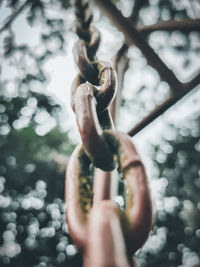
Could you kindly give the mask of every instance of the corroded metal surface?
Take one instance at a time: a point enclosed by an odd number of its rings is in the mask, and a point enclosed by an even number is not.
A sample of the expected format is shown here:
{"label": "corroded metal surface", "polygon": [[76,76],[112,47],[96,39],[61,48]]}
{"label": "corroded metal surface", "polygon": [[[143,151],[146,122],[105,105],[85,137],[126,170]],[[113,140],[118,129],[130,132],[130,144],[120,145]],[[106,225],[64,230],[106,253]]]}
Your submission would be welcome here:
{"label": "corroded metal surface", "polygon": [[78,248],[84,250],[85,260],[88,267],[93,265],[96,259],[96,266],[132,266],[132,255],[143,245],[147,238],[152,224],[152,211],[150,193],[147,178],[144,167],[136,150],[131,140],[126,134],[110,130],[104,132],[106,139],[110,144],[115,156],[122,174],[127,186],[126,207],[124,211],[119,208],[116,203],[111,200],[105,200],[92,204],[93,195],[91,188],[91,175],[89,169],[90,161],[84,153],[82,147],[78,145],[71,158],[68,167],[66,178],[66,186],[67,220],[70,233],[74,242]]}
{"label": "corroded metal surface", "polygon": [[[84,252],[84,266],[94,266],[94,261],[98,253],[99,261],[97,266],[133,266],[131,257],[145,242],[151,229],[152,219],[152,211],[150,193],[146,173],[142,162],[133,144],[131,139],[127,134],[112,130],[105,130],[101,128],[97,113],[96,88],[91,83],[82,83],[76,89],[72,95],[74,99],[72,102],[78,125],[83,145],[78,147],[74,152],[69,162],[66,179],[66,186],[67,220],[69,227],[69,231],[75,244]],[[93,203],[92,185],[90,167],[91,162],[96,167],[100,167],[105,170],[112,170],[117,166],[126,182],[127,189],[126,204],[124,212],[111,200],[104,200]],[[103,185],[95,189],[94,193],[103,195],[106,189]],[[110,113],[107,113],[108,118]]]}
{"label": "corroded metal surface", "polygon": [[[69,162],[66,173],[66,185],[65,189],[66,201],[66,216],[69,232],[75,245],[83,252],[84,258],[84,267],[125,267],[136,266],[133,257],[134,253],[142,246],[148,237],[151,228],[152,220],[152,210],[150,192],[144,166],[129,136],[121,132],[115,131],[108,107],[114,99],[116,92],[116,75],[114,70],[109,63],[103,61],[99,61],[95,54],[98,48],[100,40],[99,32],[93,27],[90,24],[92,20],[92,14],[87,2],[79,1],[75,1],[75,12],[78,19],[76,25],[76,32],[81,40],[76,43],[73,51],[75,61],[79,69],[79,73],[76,77],[72,85],[71,94],[71,105],[76,117],[78,127],[83,144],[78,146],[74,151]],[[126,183],[126,206],[123,211],[113,200],[109,199],[110,181],[110,177],[109,172],[117,168],[121,174]],[[93,167],[100,168],[96,170],[96,179],[94,184],[93,180]]]}

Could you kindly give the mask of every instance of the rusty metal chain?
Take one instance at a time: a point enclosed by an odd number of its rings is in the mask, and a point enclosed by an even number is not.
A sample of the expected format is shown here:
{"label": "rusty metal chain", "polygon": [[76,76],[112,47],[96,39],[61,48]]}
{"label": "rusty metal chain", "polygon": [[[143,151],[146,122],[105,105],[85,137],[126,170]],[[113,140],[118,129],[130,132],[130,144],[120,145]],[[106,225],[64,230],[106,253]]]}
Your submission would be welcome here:
{"label": "rusty metal chain", "polygon": [[[90,25],[92,21],[92,13],[87,1],[74,1],[76,18],[76,32],[80,39],[75,45],[73,51],[75,60],[80,72],[76,77],[73,83],[71,93],[71,104],[72,108],[75,113],[80,134],[83,144],[78,146],[73,153],[68,165],[66,175],[66,214],[69,231],[74,243],[84,253],[84,267],[111,267],[113,266],[120,267],[137,266],[133,262],[132,256],[144,243],[148,237],[152,222],[152,211],[150,193],[146,174],[144,166],[134,146],[130,137],[126,134],[114,130],[112,120],[108,108],[116,93],[116,75],[114,70],[109,63],[98,60],[95,54],[99,45],[100,40],[100,36],[97,30]],[[93,183],[90,165],[93,165],[105,171],[112,171],[117,167],[122,176],[125,181],[127,193],[125,210],[121,210],[113,200],[103,200],[97,203],[93,203]]]}
{"label": "rusty metal chain", "polygon": [[74,51],[74,59],[79,69],[81,75],[85,80],[97,85],[99,84],[98,73],[99,75],[99,65],[96,56],[96,52],[99,46],[100,40],[100,34],[98,30],[90,24],[92,23],[93,15],[89,5],[88,1],[73,0],[74,8],[76,18],[75,27],[75,31],[79,38],[79,40],[74,46],[73,53]]}

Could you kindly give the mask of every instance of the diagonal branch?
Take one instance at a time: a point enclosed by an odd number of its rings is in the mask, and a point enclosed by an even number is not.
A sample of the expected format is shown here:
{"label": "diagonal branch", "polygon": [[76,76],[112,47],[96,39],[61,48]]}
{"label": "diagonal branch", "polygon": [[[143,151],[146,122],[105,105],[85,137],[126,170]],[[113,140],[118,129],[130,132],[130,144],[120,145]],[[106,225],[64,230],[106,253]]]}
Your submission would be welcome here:
{"label": "diagonal branch", "polygon": [[94,0],[97,5],[103,10],[112,21],[119,30],[123,32],[126,40],[126,43],[130,45],[135,44],[142,52],[146,58],[149,65],[150,65],[157,70],[162,80],[165,80],[170,86],[172,90],[175,94],[180,94],[183,88],[182,84],[177,78],[174,74],[164,63],[160,58],[149,45],[142,35],[142,34],[138,32],[129,20],[124,17],[121,13],[110,1],[106,0]]}
{"label": "diagonal branch", "polygon": [[183,85],[185,89],[185,90],[189,90],[190,88],[194,88],[200,84],[200,71],[195,77],[188,82],[183,84]]}
{"label": "diagonal branch", "polygon": [[131,21],[135,23],[137,21],[139,14],[140,9],[141,9],[147,0],[136,0],[133,7],[132,12],[129,18]]}
{"label": "diagonal branch", "polygon": [[140,132],[140,131],[161,115],[187,94],[193,90],[194,88],[200,84],[200,73],[188,82],[183,84],[184,89],[181,94],[180,94],[176,96],[171,96],[165,101],[160,105],[159,105],[151,112],[133,127],[128,131],[129,136],[133,136]]}
{"label": "diagonal branch", "polygon": [[[167,82],[170,86],[173,92],[169,98],[160,105],[155,108],[152,112],[141,121],[129,130],[128,134],[132,136],[136,134],[155,119],[162,114],[169,108],[177,102],[183,97],[194,89],[200,82],[200,73],[194,78],[190,81],[184,84],[180,82],[174,74],[164,63],[149,45],[146,41],[142,35],[142,31],[140,27],[140,32],[134,28],[133,23],[128,19],[124,17],[120,12],[110,1],[102,0],[94,0],[96,3],[107,15],[119,30],[123,32],[127,45],[135,44],[142,52],[151,66],[157,70],[161,78]],[[182,28],[181,22],[176,22],[174,21],[167,24],[161,23],[154,28],[160,29],[161,27],[169,30],[182,29],[186,27],[188,31],[190,29],[199,29],[199,20],[192,20],[192,22],[186,21],[185,25]]]}
{"label": "diagonal branch", "polygon": [[30,5],[30,0],[26,0],[22,5],[21,3],[21,6],[14,12],[4,21],[2,26],[0,28],[0,33],[1,33],[9,28],[10,26],[17,17],[25,8],[29,3]]}
{"label": "diagonal branch", "polygon": [[181,21],[168,20],[170,21],[161,21],[151,25],[139,27],[137,30],[142,33],[146,35],[147,34],[149,34],[155,31],[175,31],[175,30],[184,32],[195,31],[200,31],[200,19],[185,19]]}
{"label": "diagonal branch", "polygon": [[[110,109],[111,111],[111,115],[115,124],[116,124],[116,121],[119,108],[120,104],[122,89],[123,89],[124,75],[128,67],[130,59],[126,56],[129,46],[125,43],[123,43],[113,59],[113,64],[115,69],[117,73],[118,84],[117,85],[117,94],[112,104]],[[147,0],[135,0],[132,10],[131,14],[128,19],[134,24],[137,22],[138,17],[140,9],[141,9]]]}

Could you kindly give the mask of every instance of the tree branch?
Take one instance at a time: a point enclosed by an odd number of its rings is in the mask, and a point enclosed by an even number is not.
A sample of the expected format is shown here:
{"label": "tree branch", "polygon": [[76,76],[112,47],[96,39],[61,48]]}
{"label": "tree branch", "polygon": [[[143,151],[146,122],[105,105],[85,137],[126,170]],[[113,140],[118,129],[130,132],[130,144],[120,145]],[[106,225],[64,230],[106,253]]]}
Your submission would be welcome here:
{"label": "tree branch", "polygon": [[139,15],[139,12],[142,7],[145,3],[146,2],[148,1],[144,0],[136,0],[133,7],[131,15],[130,14],[129,18],[134,24],[137,20]]}
{"label": "tree branch", "polygon": [[195,77],[188,82],[183,84],[183,87],[184,89],[180,95],[176,96],[171,96],[165,101],[160,105],[159,105],[151,112],[144,118],[127,132],[131,136],[133,136],[140,132],[140,131],[161,115],[168,109],[171,107],[182,98],[187,94],[193,90],[194,88],[200,84],[200,73],[198,73]]}
{"label": "tree branch", "polygon": [[167,110],[171,107],[183,97],[193,89],[192,87],[192,89],[184,90],[184,91],[181,95],[177,96],[172,96],[170,97],[160,105],[158,106],[144,118],[126,133],[130,135],[131,136],[133,136],[140,132],[143,129],[157,118],[161,115]]}
{"label": "tree branch", "polygon": [[28,0],[27,0],[22,4],[21,5],[15,12],[14,12],[4,21],[2,26],[0,28],[0,33],[1,33],[7,29],[8,27],[9,29],[9,27],[17,17],[25,8],[29,3],[30,5],[30,1]]}
{"label": "tree branch", "polygon": [[162,80],[165,80],[170,86],[172,90],[175,94],[180,94],[183,89],[182,83],[180,82],[174,74],[164,63],[160,58],[149,45],[142,35],[143,34],[139,33],[131,23],[130,20],[126,19],[121,13],[110,1],[106,0],[94,0],[95,2],[107,15],[119,30],[123,32],[126,40],[126,43],[129,45],[135,44],[142,52],[146,58],[149,65],[150,65],[157,70]]}
{"label": "tree branch", "polygon": [[[115,124],[116,124],[116,121],[119,108],[121,99],[121,95],[123,86],[124,79],[124,75],[128,67],[129,61],[130,60],[126,55],[128,49],[128,45],[124,42],[121,47],[117,52],[114,58],[113,59],[113,64],[115,69],[117,73],[118,82],[117,87],[117,94],[113,102],[112,103],[110,110],[111,111],[111,115]],[[138,18],[139,12],[140,10],[147,0],[135,0],[134,6],[133,6],[131,14],[128,19],[132,22],[131,23],[135,24]]]}
{"label": "tree branch", "polygon": [[183,85],[185,89],[185,90],[189,90],[190,88],[194,88],[200,84],[200,71],[195,77],[188,82],[183,84]]}
{"label": "tree branch", "polygon": [[[132,136],[136,134],[149,124],[188,93],[195,87],[200,83],[200,74],[199,74],[189,82],[182,84],[177,78],[174,74],[164,63],[149,45],[139,31],[135,29],[130,20],[124,17],[120,12],[110,1],[102,0],[94,0],[98,6],[102,9],[115,25],[119,30],[123,32],[127,45],[135,44],[142,52],[146,58],[149,65],[150,65],[157,70],[161,78],[167,82],[170,86],[173,93],[169,98],[160,105],[156,107],[153,111],[131,129],[128,134]],[[199,29],[199,20],[192,20],[190,23],[186,20],[184,26],[180,25],[184,22],[169,22],[164,27],[162,23],[162,28],[175,29],[175,27],[181,29],[184,27],[186,27],[188,31],[190,29]],[[161,25],[158,29],[160,30]],[[143,31],[140,29],[141,33]]]}
{"label": "tree branch", "polygon": [[151,33],[155,31],[175,31],[175,30],[184,32],[195,31],[200,31],[200,19],[184,19],[186,20],[178,21],[171,20],[167,21],[161,21],[151,25],[139,27],[137,30],[142,33],[146,35]]}

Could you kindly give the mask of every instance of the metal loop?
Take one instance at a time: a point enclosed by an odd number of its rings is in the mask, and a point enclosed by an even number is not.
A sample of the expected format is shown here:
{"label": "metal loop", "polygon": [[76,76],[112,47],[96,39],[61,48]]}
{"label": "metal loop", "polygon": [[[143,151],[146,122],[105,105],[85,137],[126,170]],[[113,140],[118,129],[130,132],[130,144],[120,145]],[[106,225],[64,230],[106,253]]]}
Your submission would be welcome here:
{"label": "metal loop", "polygon": [[[86,245],[84,263],[84,267],[100,267],[104,266],[111,267],[109,266],[122,267],[134,267],[132,257],[129,258],[126,251],[126,244],[124,238],[119,214],[120,212],[119,208],[116,203],[109,200],[105,200],[93,205],[88,217],[88,232],[86,241]],[[96,252],[98,247],[98,253]]]}
{"label": "metal loop", "polygon": [[76,32],[76,33],[79,37],[81,39],[88,44],[89,44],[89,43],[91,39],[91,34],[89,30],[89,29],[83,27],[82,22],[76,21],[72,27],[73,31]]}
{"label": "metal loop", "polygon": [[85,13],[84,13],[89,7],[90,9],[89,4],[89,2],[88,1],[72,0],[71,3],[72,1],[72,5],[74,8],[74,12],[77,18],[84,19]]}
{"label": "metal loop", "polygon": [[74,112],[75,112],[74,101],[76,91],[79,85],[86,82],[84,78],[82,77],[80,73],[75,77],[75,78],[72,84],[71,89],[71,98],[70,96],[71,107],[73,111]]}
{"label": "metal loop", "polygon": [[[95,87],[94,89],[94,93],[97,103],[97,114],[101,113],[110,105],[113,100],[116,94],[116,74],[113,68],[107,62],[101,61],[99,63],[99,69],[100,67],[99,74],[100,84],[100,88],[98,91]],[[71,106],[74,112],[74,99],[77,88],[80,84],[85,83],[85,79],[83,78],[81,74],[78,74],[74,80],[72,85],[71,92]]]}
{"label": "metal loop", "polygon": [[83,19],[78,19],[75,21],[74,30],[79,37],[79,38],[84,40],[88,42],[90,41],[87,39],[85,39],[85,35],[87,34],[92,35],[92,32],[88,30],[93,26],[90,26],[90,22],[91,23],[93,19],[93,15],[90,9],[88,9],[86,13],[85,11],[85,15]]}
{"label": "metal loop", "polygon": [[80,1],[73,1],[72,6],[73,4],[75,14],[76,16],[76,20],[73,27],[74,28],[74,32],[78,35],[80,39],[84,40],[84,41],[89,43],[91,38],[92,33],[89,29],[92,27],[90,25],[93,19],[93,16],[91,8],[89,7],[89,3],[87,2],[83,3],[85,2],[78,0]]}
{"label": "metal loop", "polygon": [[82,76],[86,80],[90,82],[95,85],[99,85],[99,81],[98,74],[99,76],[98,62],[97,60],[91,61],[90,60],[88,57],[87,52],[87,48],[86,43],[82,40],[80,40],[76,42],[73,49],[74,59],[77,65]]}
{"label": "metal loop", "polygon": [[85,40],[80,40],[76,42],[73,49],[74,59],[78,67],[81,74],[85,79],[86,80],[96,85],[99,85],[99,77],[98,79],[99,73],[99,68],[97,58],[94,56],[99,46],[100,40],[100,34],[99,32],[96,28],[91,26],[89,30],[89,34],[88,32],[81,31],[84,36],[85,39],[87,33],[88,37],[88,42],[83,41]]}
{"label": "metal loop", "polygon": [[128,253],[133,254],[137,249],[141,247],[147,238],[151,227],[152,220],[151,207],[151,203],[146,174],[143,165],[131,140],[132,139],[125,134],[108,130],[103,130],[101,126],[103,123],[100,115],[107,111],[107,117],[109,117],[109,112],[106,110],[99,114],[99,119],[97,113],[97,102],[95,98],[99,92],[92,84],[88,83],[79,84],[85,80],[79,74],[75,79],[72,91],[73,102],[72,104],[76,117],[85,153],[87,154],[96,167],[98,167],[106,171],[110,171],[114,169],[118,163],[121,172],[126,180],[128,192],[126,209],[121,219],[125,241],[127,245]]}
{"label": "metal loop", "polygon": [[[144,167],[134,146],[130,138],[125,134],[111,130],[113,125],[108,108],[114,97],[116,92],[116,77],[114,69],[107,63],[103,61],[99,61],[95,55],[100,43],[100,34],[95,27],[91,26],[91,22],[93,17],[88,1],[79,1],[74,1],[75,13],[77,17],[75,30],[77,34],[81,39],[75,45],[73,51],[75,60],[80,72],[75,79],[72,86],[71,95],[71,106],[76,115],[77,122],[83,145],[77,147],[73,153],[68,165],[66,177],[66,216],[70,234],[76,246],[84,252],[84,267],[117,266],[131,267],[136,265],[132,262],[132,256],[144,243],[148,236],[152,223],[152,211],[150,193],[147,178]],[[105,171],[112,171],[117,165],[126,182],[126,207],[123,212],[112,200],[93,201],[92,183],[90,169],[91,162],[97,167]],[[99,191],[100,195],[105,190],[105,186],[100,186],[95,192]],[[94,250],[97,246],[100,252],[96,256]],[[99,91],[95,86],[100,86]]]}
{"label": "metal loop", "polygon": [[[102,136],[102,129],[99,123],[96,110],[96,100],[94,96],[95,88],[92,84],[88,83],[84,83],[79,86],[76,90],[74,97],[74,101],[73,103],[79,130],[85,151],[92,160],[95,166],[102,169],[106,171],[112,171],[115,167],[115,163],[112,152]],[[107,112],[108,117],[110,112]]]}
{"label": "metal loop", "polygon": [[89,42],[91,38],[90,34],[87,28],[86,29],[82,27],[82,22],[80,21],[75,21],[72,26],[73,33],[74,32],[75,32],[81,40],[85,41],[85,42],[89,43]]}
{"label": "metal loop", "polygon": [[91,25],[90,26],[89,30],[90,36],[90,40],[88,44],[87,53],[88,51],[88,56],[89,58],[93,58],[97,51],[98,50],[101,38],[100,32],[95,27]]}
{"label": "metal loop", "polygon": [[111,104],[116,94],[117,82],[116,83],[117,80],[115,71],[111,66],[110,64],[104,61],[100,61],[99,64],[100,68],[99,69],[100,85],[101,85],[100,89],[98,91],[97,95],[95,96],[97,101],[97,113],[104,111],[108,106],[110,104]]}
{"label": "metal loop", "polygon": [[72,155],[68,164],[66,175],[65,192],[65,199],[67,204],[66,207],[66,218],[70,234],[74,242],[78,248],[82,250],[85,244],[85,241],[87,237],[86,232],[87,222],[87,218],[88,212],[92,204],[92,190],[90,189],[91,179],[89,170],[89,166],[91,162],[85,153],[82,146],[80,144],[74,151]]}
{"label": "metal loop", "polygon": [[122,216],[122,225],[127,246],[128,251],[131,255],[137,251],[144,243],[148,237],[152,224],[152,206],[151,201],[150,190],[148,184],[148,179],[145,170],[144,166],[135,147],[132,142],[131,138],[126,134],[121,132],[106,130],[103,134],[106,140],[111,148],[117,156],[120,171],[122,174],[124,179],[126,180],[127,194],[126,208],[124,214],[124,219]]}
{"label": "metal loop", "polygon": [[[147,238],[152,224],[152,215],[151,200],[148,182],[144,167],[130,137],[123,133],[110,130],[104,131],[105,139],[109,143],[118,162],[119,166],[127,185],[127,201],[125,211],[120,210],[112,200],[105,200],[92,206],[91,179],[89,170],[90,160],[84,152],[80,145],[73,153],[67,168],[66,182],[67,222],[69,227],[69,231],[76,246],[86,252],[88,258],[92,257],[92,247],[97,240],[100,246],[101,259],[105,259],[106,255],[106,250],[102,246],[108,247],[115,252],[119,251],[119,247],[124,246],[128,251],[128,258],[130,259],[135,252],[143,245]],[[105,246],[106,238],[110,238],[113,240],[120,239],[116,244]],[[108,216],[104,220],[105,212]],[[114,220],[110,223],[111,216]],[[107,236],[106,233],[112,233]],[[107,227],[111,227],[106,231]],[[97,222],[100,218],[102,219]]]}

